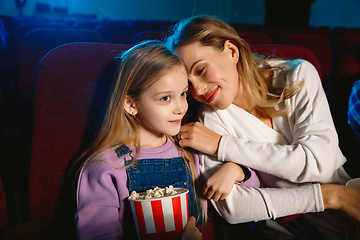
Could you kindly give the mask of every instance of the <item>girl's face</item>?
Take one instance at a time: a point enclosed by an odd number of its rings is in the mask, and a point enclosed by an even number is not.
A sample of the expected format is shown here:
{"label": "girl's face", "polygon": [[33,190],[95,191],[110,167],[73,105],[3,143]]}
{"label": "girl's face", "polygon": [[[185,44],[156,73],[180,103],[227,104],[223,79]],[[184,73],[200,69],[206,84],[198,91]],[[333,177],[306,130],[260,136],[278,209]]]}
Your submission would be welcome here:
{"label": "girl's face", "polygon": [[175,51],[184,61],[188,71],[188,79],[190,83],[190,92],[195,100],[209,105],[217,109],[224,109],[234,102],[239,95],[240,88],[239,83],[239,77],[237,69],[237,65],[239,56],[239,52],[237,46],[228,40],[224,43],[224,50],[222,51],[217,50],[212,47],[202,45],[198,42],[176,48]]}
{"label": "girl's face", "polygon": [[136,111],[140,126],[140,144],[144,147],[155,147],[157,142],[166,139],[165,135],[172,136],[176,135],[180,131],[181,121],[187,110],[188,106],[187,101],[188,83],[186,71],[183,67],[177,66],[169,70],[169,72],[149,87],[139,98],[135,103]]}

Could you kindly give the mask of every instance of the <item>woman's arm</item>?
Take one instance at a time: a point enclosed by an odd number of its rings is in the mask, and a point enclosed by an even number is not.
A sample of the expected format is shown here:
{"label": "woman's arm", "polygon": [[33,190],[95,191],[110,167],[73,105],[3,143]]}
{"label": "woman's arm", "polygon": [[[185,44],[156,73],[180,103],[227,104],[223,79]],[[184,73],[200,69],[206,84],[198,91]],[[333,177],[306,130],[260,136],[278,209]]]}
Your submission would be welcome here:
{"label": "woman's arm", "polygon": [[[283,119],[290,127],[286,137],[287,143],[277,143],[272,140],[265,139],[261,130],[238,123],[242,121],[241,116],[237,116],[228,110],[224,111],[215,111],[206,106],[201,119],[205,126],[200,123],[188,124],[181,129],[185,137],[184,141],[179,143],[195,148],[207,154],[216,156],[221,161],[232,161],[295,183],[314,182],[327,183],[331,182],[334,172],[341,167],[345,160],[338,146],[338,139],[324,92],[316,70],[310,63],[304,62],[296,68],[296,77],[304,81],[304,86],[297,95],[286,103],[295,111]],[[340,170],[343,178],[349,177],[344,171]]]}
{"label": "woman's arm", "polygon": [[227,198],[217,201],[211,200],[211,202],[220,215],[227,221],[232,224],[270,219],[274,219],[285,216],[302,213],[321,212],[327,209],[331,209],[340,210],[356,221],[360,223],[360,190],[340,185],[328,184],[321,185],[319,184],[312,184],[312,185],[290,188],[248,188],[237,185],[236,184]]}
{"label": "woman's arm", "polygon": [[220,215],[227,221],[232,224],[270,219],[274,219],[285,216],[301,213],[320,212],[324,210],[321,194],[320,185],[315,183],[314,185],[304,186],[293,188],[251,188],[235,185],[230,194],[223,200],[215,201],[211,200],[211,202]]}

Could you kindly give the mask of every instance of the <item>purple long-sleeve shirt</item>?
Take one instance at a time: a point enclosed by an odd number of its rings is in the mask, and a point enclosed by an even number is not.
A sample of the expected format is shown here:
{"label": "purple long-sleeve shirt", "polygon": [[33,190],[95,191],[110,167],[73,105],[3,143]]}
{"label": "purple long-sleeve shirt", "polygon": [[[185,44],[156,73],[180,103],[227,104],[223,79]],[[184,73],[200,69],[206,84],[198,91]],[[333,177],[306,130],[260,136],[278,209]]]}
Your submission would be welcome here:
{"label": "purple long-sleeve shirt", "polygon": [[[128,179],[125,166],[125,160],[130,160],[133,158],[129,154],[119,157],[115,151],[110,150],[101,154],[94,159],[86,163],[79,175],[77,190],[77,211],[75,215],[77,234],[77,239],[122,239],[124,235],[123,222],[124,224],[125,200],[129,197]],[[166,158],[182,157],[174,143],[169,138],[167,141],[162,147],[141,149],[139,154],[137,155],[137,159]],[[250,179],[240,184],[244,186],[259,186],[259,181],[255,173],[250,168],[251,174]],[[199,163],[199,156],[194,154],[195,167],[197,176],[200,176]],[[135,157],[136,147],[129,147],[132,152]]]}

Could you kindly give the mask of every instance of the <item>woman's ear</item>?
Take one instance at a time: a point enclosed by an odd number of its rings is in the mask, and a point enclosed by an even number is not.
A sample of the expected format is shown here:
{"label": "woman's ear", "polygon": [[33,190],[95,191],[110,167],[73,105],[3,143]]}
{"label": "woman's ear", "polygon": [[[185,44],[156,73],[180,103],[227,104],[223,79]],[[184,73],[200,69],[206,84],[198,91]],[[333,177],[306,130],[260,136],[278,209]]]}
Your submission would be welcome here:
{"label": "woman's ear", "polygon": [[126,95],[125,97],[124,108],[127,113],[134,116],[139,112],[137,112],[136,103],[133,98],[129,97],[131,96]]}
{"label": "woman's ear", "polygon": [[229,50],[230,53],[232,58],[233,59],[235,64],[237,64],[239,60],[239,50],[237,44],[230,40],[226,40],[224,44],[224,50]]}

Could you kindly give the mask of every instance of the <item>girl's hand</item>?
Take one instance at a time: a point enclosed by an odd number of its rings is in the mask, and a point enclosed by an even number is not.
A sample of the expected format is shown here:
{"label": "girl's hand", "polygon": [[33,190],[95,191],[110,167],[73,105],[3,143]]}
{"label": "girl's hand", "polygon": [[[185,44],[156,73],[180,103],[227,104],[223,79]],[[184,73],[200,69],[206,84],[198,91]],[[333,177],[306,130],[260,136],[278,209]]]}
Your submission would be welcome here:
{"label": "girl's hand", "polygon": [[328,184],[324,184],[326,185],[321,185],[321,189],[324,203],[325,209],[334,209],[341,210],[347,214],[351,218],[355,221],[360,223],[360,190],[350,187],[340,185]]}
{"label": "girl's hand", "polygon": [[218,151],[218,147],[222,136],[214,132],[199,122],[191,122],[193,123],[188,123],[182,126],[178,135],[179,145],[183,148],[189,147],[199,151],[205,154],[217,156]]}
{"label": "girl's hand", "polygon": [[181,235],[181,240],[201,240],[202,238],[202,234],[195,225],[195,219],[192,215],[189,220],[184,229]]}
{"label": "girl's hand", "polygon": [[231,162],[227,162],[220,167],[205,183],[203,192],[205,196],[209,199],[213,199],[214,201],[223,200],[229,195],[231,191],[234,186],[235,182],[240,182],[245,179],[245,175],[242,169],[238,164]]}

